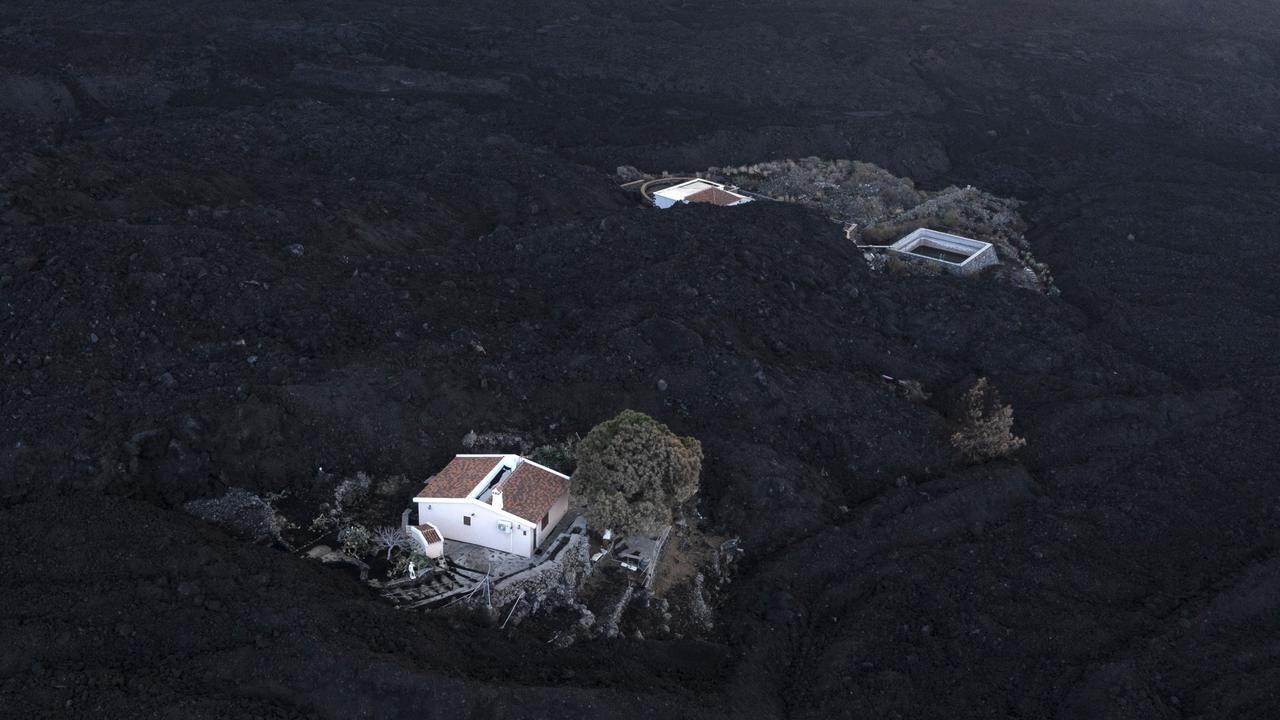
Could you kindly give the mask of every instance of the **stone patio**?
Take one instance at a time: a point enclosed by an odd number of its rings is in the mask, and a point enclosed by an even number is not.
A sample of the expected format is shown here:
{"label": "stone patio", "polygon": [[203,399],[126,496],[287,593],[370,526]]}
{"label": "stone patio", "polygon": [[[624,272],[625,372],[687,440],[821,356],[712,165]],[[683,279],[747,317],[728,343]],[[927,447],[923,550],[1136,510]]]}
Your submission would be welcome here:
{"label": "stone patio", "polygon": [[569,511],[531,559],[478,545],[445,539],[444,555],[438,567],[414,580],[403,578],[380,586],[381,594],[398,607],[409,609],[414,608],[434,609],[446,606],[468,594],[487,576],[490,580],[492,593],[498,593],[507,579],[538,568],[554,558],[560,549],[569,541],[574,529],[585,538],[585,519],[577,512]]}

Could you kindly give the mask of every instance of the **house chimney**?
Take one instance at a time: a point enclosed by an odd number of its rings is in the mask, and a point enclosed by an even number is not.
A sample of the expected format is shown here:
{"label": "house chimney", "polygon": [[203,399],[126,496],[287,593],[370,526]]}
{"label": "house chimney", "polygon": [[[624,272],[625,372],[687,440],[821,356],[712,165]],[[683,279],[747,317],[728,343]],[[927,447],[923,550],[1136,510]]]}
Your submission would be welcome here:
{"label": "house chimney", "polygon": [[491,506],[496,510],[503,510],[503,500],[502,491],[499,489],[495,489],[491,495]]}

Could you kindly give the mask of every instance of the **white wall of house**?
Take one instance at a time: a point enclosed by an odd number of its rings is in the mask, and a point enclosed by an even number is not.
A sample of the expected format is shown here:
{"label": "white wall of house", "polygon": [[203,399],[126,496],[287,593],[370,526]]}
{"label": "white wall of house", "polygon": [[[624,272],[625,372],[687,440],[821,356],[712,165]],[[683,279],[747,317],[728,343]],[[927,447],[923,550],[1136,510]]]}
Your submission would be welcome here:
{"label": "white wall of house", "polygon": [[546,539],[564,516],[568,509],[568,496],[567,494],[552,505],[548,513],[548,520],[545,529],[539,529],[538,533],[537,546],[541,547]]}
{"label": "white wall of house", "polygon": [[[431,523],[436,526],[446,541],[455,540],[484,546],[530,558],[535,547],[535,525],[507,513],[500,512],[477,500],[465,499],[415,498],[419,511],[419,524]],[[499,530],[498,521],[510,522],[512,526],[510,534]],[[470,526],[464,522],[464,517],[470,517]]]}

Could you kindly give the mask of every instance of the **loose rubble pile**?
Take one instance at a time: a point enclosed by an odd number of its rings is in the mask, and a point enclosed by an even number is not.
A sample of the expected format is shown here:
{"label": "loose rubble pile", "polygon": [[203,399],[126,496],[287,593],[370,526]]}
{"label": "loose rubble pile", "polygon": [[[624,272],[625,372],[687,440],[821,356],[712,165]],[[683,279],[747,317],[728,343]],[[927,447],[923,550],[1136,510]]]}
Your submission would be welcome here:
{"label": "loose rubble pile", "polygon": [[272,541],[283,542],[282,534],[288,525],[287,521],[277,513],[272,503],[247,490],[240,488],[231,488],[220,497],[191,500],[184,504],[184,509],[192,515],[239,535],[258,541]]}

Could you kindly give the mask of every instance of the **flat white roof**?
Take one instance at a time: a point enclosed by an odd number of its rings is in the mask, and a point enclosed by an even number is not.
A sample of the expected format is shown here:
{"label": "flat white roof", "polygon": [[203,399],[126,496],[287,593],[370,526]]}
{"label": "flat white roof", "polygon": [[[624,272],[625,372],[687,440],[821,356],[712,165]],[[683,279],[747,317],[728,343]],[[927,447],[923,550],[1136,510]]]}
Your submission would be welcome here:
{"label": "flat white roof", "polygon": [[752,201],[751,197],[737,192],[722,184],[713,181],[694,178],[654,192],[651,199],[656,206],[663,209],[672,207],[678,204],[705,203],[724,207],[744,204]]}
{"label": "flat white roof", "polygon": [[939,257],[924,255],[934,261],[957,265],[965,265],[993,245],[983,241],[925,228],[919,228],[891,245],[891,249],[905,253],[920,255],[916,250],[922,246],[934,248],[965,257],[964,261],[956,262]]}
{"label": "flat white roof", "polygon": [[718,189],[730,192],[723,185],[707,180],[696,179],[683,182],[655,192],[654,194],[674,200],[683,200],[689,196],[710,189]]}

